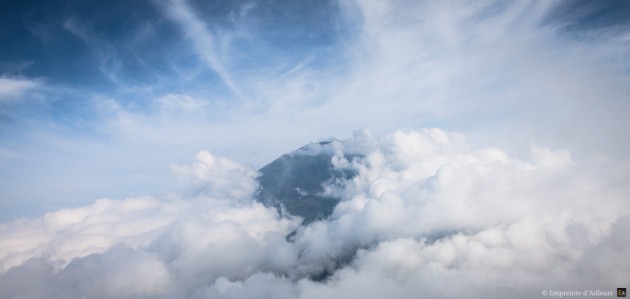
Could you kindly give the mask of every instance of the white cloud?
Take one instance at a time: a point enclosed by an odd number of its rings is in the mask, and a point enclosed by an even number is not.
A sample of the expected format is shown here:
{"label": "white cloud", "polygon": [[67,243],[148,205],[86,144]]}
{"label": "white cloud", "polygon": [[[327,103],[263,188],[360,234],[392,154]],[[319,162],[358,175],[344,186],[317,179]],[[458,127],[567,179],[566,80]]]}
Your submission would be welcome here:
{"label": "white cloud", "polygon": [[18,101],[23,94],[28,91],[41,86],[40,81],[18,78],[0,77],[0,103],[6,103],[16,101]]}
{"label": "white cloud", "polygon": [[189,95],[168,94],[163,96],[159,97],[154,100],[157,107],[166,113],[170,112],[174,112],[181,111],[191,113],[200,110],[202,110],[208,106],[208,102],[194,97]]}
{"label": "white cloud", "polygon": [[219,76],[223,82],[238,99],[244,99],[244,95],[223,60],[219,46],[213,33],[208,30],[207,26],[192,10],[184,0],[168,0],[164,1],[156,1],[163,9],[165,13],[176,20],[182,28],[186,35],[192,42],[194,48],[203,62]]}
{"label": "white cloud", "polygon": [[191,166],[172,165],[171,168],[175,175],[184,180],[201,184],[202,189],[211,196],[234,199],[247,198],[255,192],[258,186],[254,179],[257,175],[257,172],[250,168],[221,157],[216,157],[206,151],[198,152],[196,157],[197,162]]}
{"label": "white cloud", "polygon": [[[499,145],[510,152],[521,151],[533,140],[557,147],[569,148],[577,155],[602,154],[625,157],[624,151],[618,150],[629,145],[619,139],[628,127],[627,121],[618,111],[627,111],[628,64],[617,60],[628,52],[628,44],[621,41],[617,30],[599,31],[596,39],[584,32],[567,33],[564,22],[552,18],[556,8],[555,3],[534,1],[499,2],[495,1],[468,2],[392,1],[383,4],[372,1],[345,1],[345,12],[350,15],[360,15],[359,34],[346,52],[351,63],[348,74],[330,84],[322,84],[329,95],[325,104],[311,112],[317,114],[313,119],[337,119],[328,132],[352,123],[346,130],[366,126],[380,133],[401,129],[417,129],[424,126],[451,127],[473,136],[478,144]],[[582,134],[570,134],[576,130]]]}
{"label": "white cloud", "polygon": [[63,28],[82,40],[91,52],[99,70],[107,79],[119,86],[123,87],[127,84],[121,77],[121,69],[123,65],[118,49],[108,41],[101,37],[89,26],[80,20],[74,17],[72,17],[65,20],[63,24]]}
{"label": "white cloud", "polygon": [[[434,129],[417,132],[398,132],[377,138],[365,130],[356,133],[354,138],[334,143],[336,166],[358,170],[358,175],[337,192],[345,197],[328,220],[298,228],[290,243],[285,237],[298,226],[297,220],[286,219],[251,199],[256,187],[254,170],[202,151],[192,165],[172,167],[182,180],[190,181],[192,190],[179,194],[119,200],[101,200],[90,206],[53,212],[39,219],[14,221],[0,226],[0,271],[0,294],[4,298],[50,296],[112,298],[146,297],[151,298],[322,298],[385,297],[415,298],[420,295],[440,298],[473,297],[537,296],[545,289],[601,288],[608,291],[629,278],[621,265],[628,265],[630,260],[624,250],[629,243],[626,223],[630,216],[624,209],[630,189],[622,183],[630,170],[627,166],[612,168],[609,161],[575,161],[567,151],[533,147],[530,160],[515,159],[497,148],[471,148],[462,135]],[[349,153],[363,155],[348,162],[344,155]],[[326,273],[330,276],[325,281],[312,280]]]}

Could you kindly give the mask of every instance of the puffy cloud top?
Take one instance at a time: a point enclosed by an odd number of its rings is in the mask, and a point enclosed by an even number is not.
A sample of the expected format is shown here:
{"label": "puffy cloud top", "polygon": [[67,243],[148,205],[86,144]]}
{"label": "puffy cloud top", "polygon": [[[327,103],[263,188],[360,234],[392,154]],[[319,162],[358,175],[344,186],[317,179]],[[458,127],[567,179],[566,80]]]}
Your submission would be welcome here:
{"label": "puffy cloud top", "polygon": [[325,192],[334,192],[343,198],[329,219],[301,226],[299,220],[255,201],[257,171],[207,152],[200,152],[192,165],[172,167],[181,179],[191,182],[190,190],[179,194],[116,200],[103,199],[85,207],[56,211],[37,219],[16,221],[0,225],[0,297],[5,298],[139,298],[416,298],[420,296],[439,298],[472,297],[538,297],[544,289],[570,290],[588,288],[611,290],[629,281],[630,258],[625,250],[630,246],[629,213],[624,210],[630,190],[623,182],[629,173],[627,165],[615,165],[606,161],[573,161],[569,152],[532,145],[530,160],[514,159],[498,148],[475,149],[467,145],[464,135],[433,129],[416,132],[398,132],[378,138],[365,130],[356,132],[353,138],[334,142],[321,150],[335,149],[332,163],[336,168],[356,170],[357,175],[343,184],[324,186]]}

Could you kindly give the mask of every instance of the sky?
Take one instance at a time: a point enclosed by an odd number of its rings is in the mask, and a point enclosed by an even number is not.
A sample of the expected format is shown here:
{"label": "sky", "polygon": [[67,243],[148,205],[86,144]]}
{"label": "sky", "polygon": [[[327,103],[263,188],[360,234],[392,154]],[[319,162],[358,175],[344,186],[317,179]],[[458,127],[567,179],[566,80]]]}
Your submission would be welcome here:
{"label": "sky", "polygon": [[[630,174],[630,117],[630,4],[626,1],[419,1],[405,0],[237,1],[159,0],[117,1],[41,0],[0,2],[0,248],[0,298],[76,297],[129,298],[250,298],[257,296],[283,298],[349,297],[361,285],[365,296],[412,298],[419,292],[431,297],[538,297],[542,290],[570,290],[579,286],[607,290],[629,281],[628,232],[628,188],[625,183]],[[330,220],[299,228],[299,221],[254,202],[257,169],[305,144],[337,137],[336,167],[353,169],[360,174],[341,189],[328,188],[343,198]],[[360,153],[364,158],[348,162],[343,153]],[[314,278],[325,274],[332,278],[322,282]],[[293,241],[284,237],[296,229]],[[124,271],[131,264],[139,271]],[[23,281],[39,283],[35,289]]]}
{"label": "sky", "polygon": [[629,110],[628,65],[628,4],[622,1],[518,2],[509,5],[492,1],[432,3],[420,1],[396,1],[386,4],[368,1],[152,1],[5,1],[2,8],[0,62],[0,130],[1,220],[36,216],[53,209],[87,203],[102,197],[115,198],[165,192],[175,187],[169,164],[186,162],[201,149],[259,168],[285,153],[313,141],[332,137],[347,138],[356,129],[368,128],[376,134],[435,127],[468,134],[473,145],[498,147],[525,158],[532,143],[571,150],[574,155],[625,159],[630,149],[625,133],[628,126],[624,112]]}

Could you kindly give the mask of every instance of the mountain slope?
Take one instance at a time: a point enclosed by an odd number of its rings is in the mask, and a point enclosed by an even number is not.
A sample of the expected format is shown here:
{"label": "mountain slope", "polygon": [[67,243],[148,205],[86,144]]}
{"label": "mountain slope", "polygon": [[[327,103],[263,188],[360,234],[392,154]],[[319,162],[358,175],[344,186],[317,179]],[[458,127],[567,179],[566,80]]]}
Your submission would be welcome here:
{"label": "mountain slope", "polygon": [[285,208],[289,214],[304,218],[303,223],[307,224],[320,219],[325,219],[332,213],[340,198],[324,194],[324,184],[340,184],[356,175],[355,171],[335,169],[331,161],[334,155],[333,146],[334,140],[310,144],[303,147],[291,153],[282,156],[260,169],[261,175],[258,179],[260,185],[260,189],[257,195],[258,199],[265,204],[279,208]]}

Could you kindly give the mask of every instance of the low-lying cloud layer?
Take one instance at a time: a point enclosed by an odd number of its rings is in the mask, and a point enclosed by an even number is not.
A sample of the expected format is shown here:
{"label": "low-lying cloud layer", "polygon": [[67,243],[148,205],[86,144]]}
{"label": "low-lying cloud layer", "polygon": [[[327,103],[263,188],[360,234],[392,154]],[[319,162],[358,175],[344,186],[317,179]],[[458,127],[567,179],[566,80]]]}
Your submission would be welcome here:
{"label": "low-lying cloud layer", "polygon": [[51,212],[38,219],[16,221],[0,225],[0,298],[382,298],[541,297],[541,290],[612,289],[629,282],[630,214],[625,209],[630,189],[624,182],[629,174],[628,165],[604,161],[574,161],[569,152],[532,145],[530,160],[514,159],[498,148],[471,148],[463,135],[430,128],[419,132],[399,132],[376,138],[367,131],[358,131],[352,139],[333,142],[335,168],[356,170],[358,174],[344,185],[326,186],[325,190],[343,198],[329,219],[300,227],[300,220],[254,201],[257,171],[202,151],[192,165],[173,166],[174,173],[191,184],[189,189],[176,194],[118,200],[103,199],[85,207]]}

